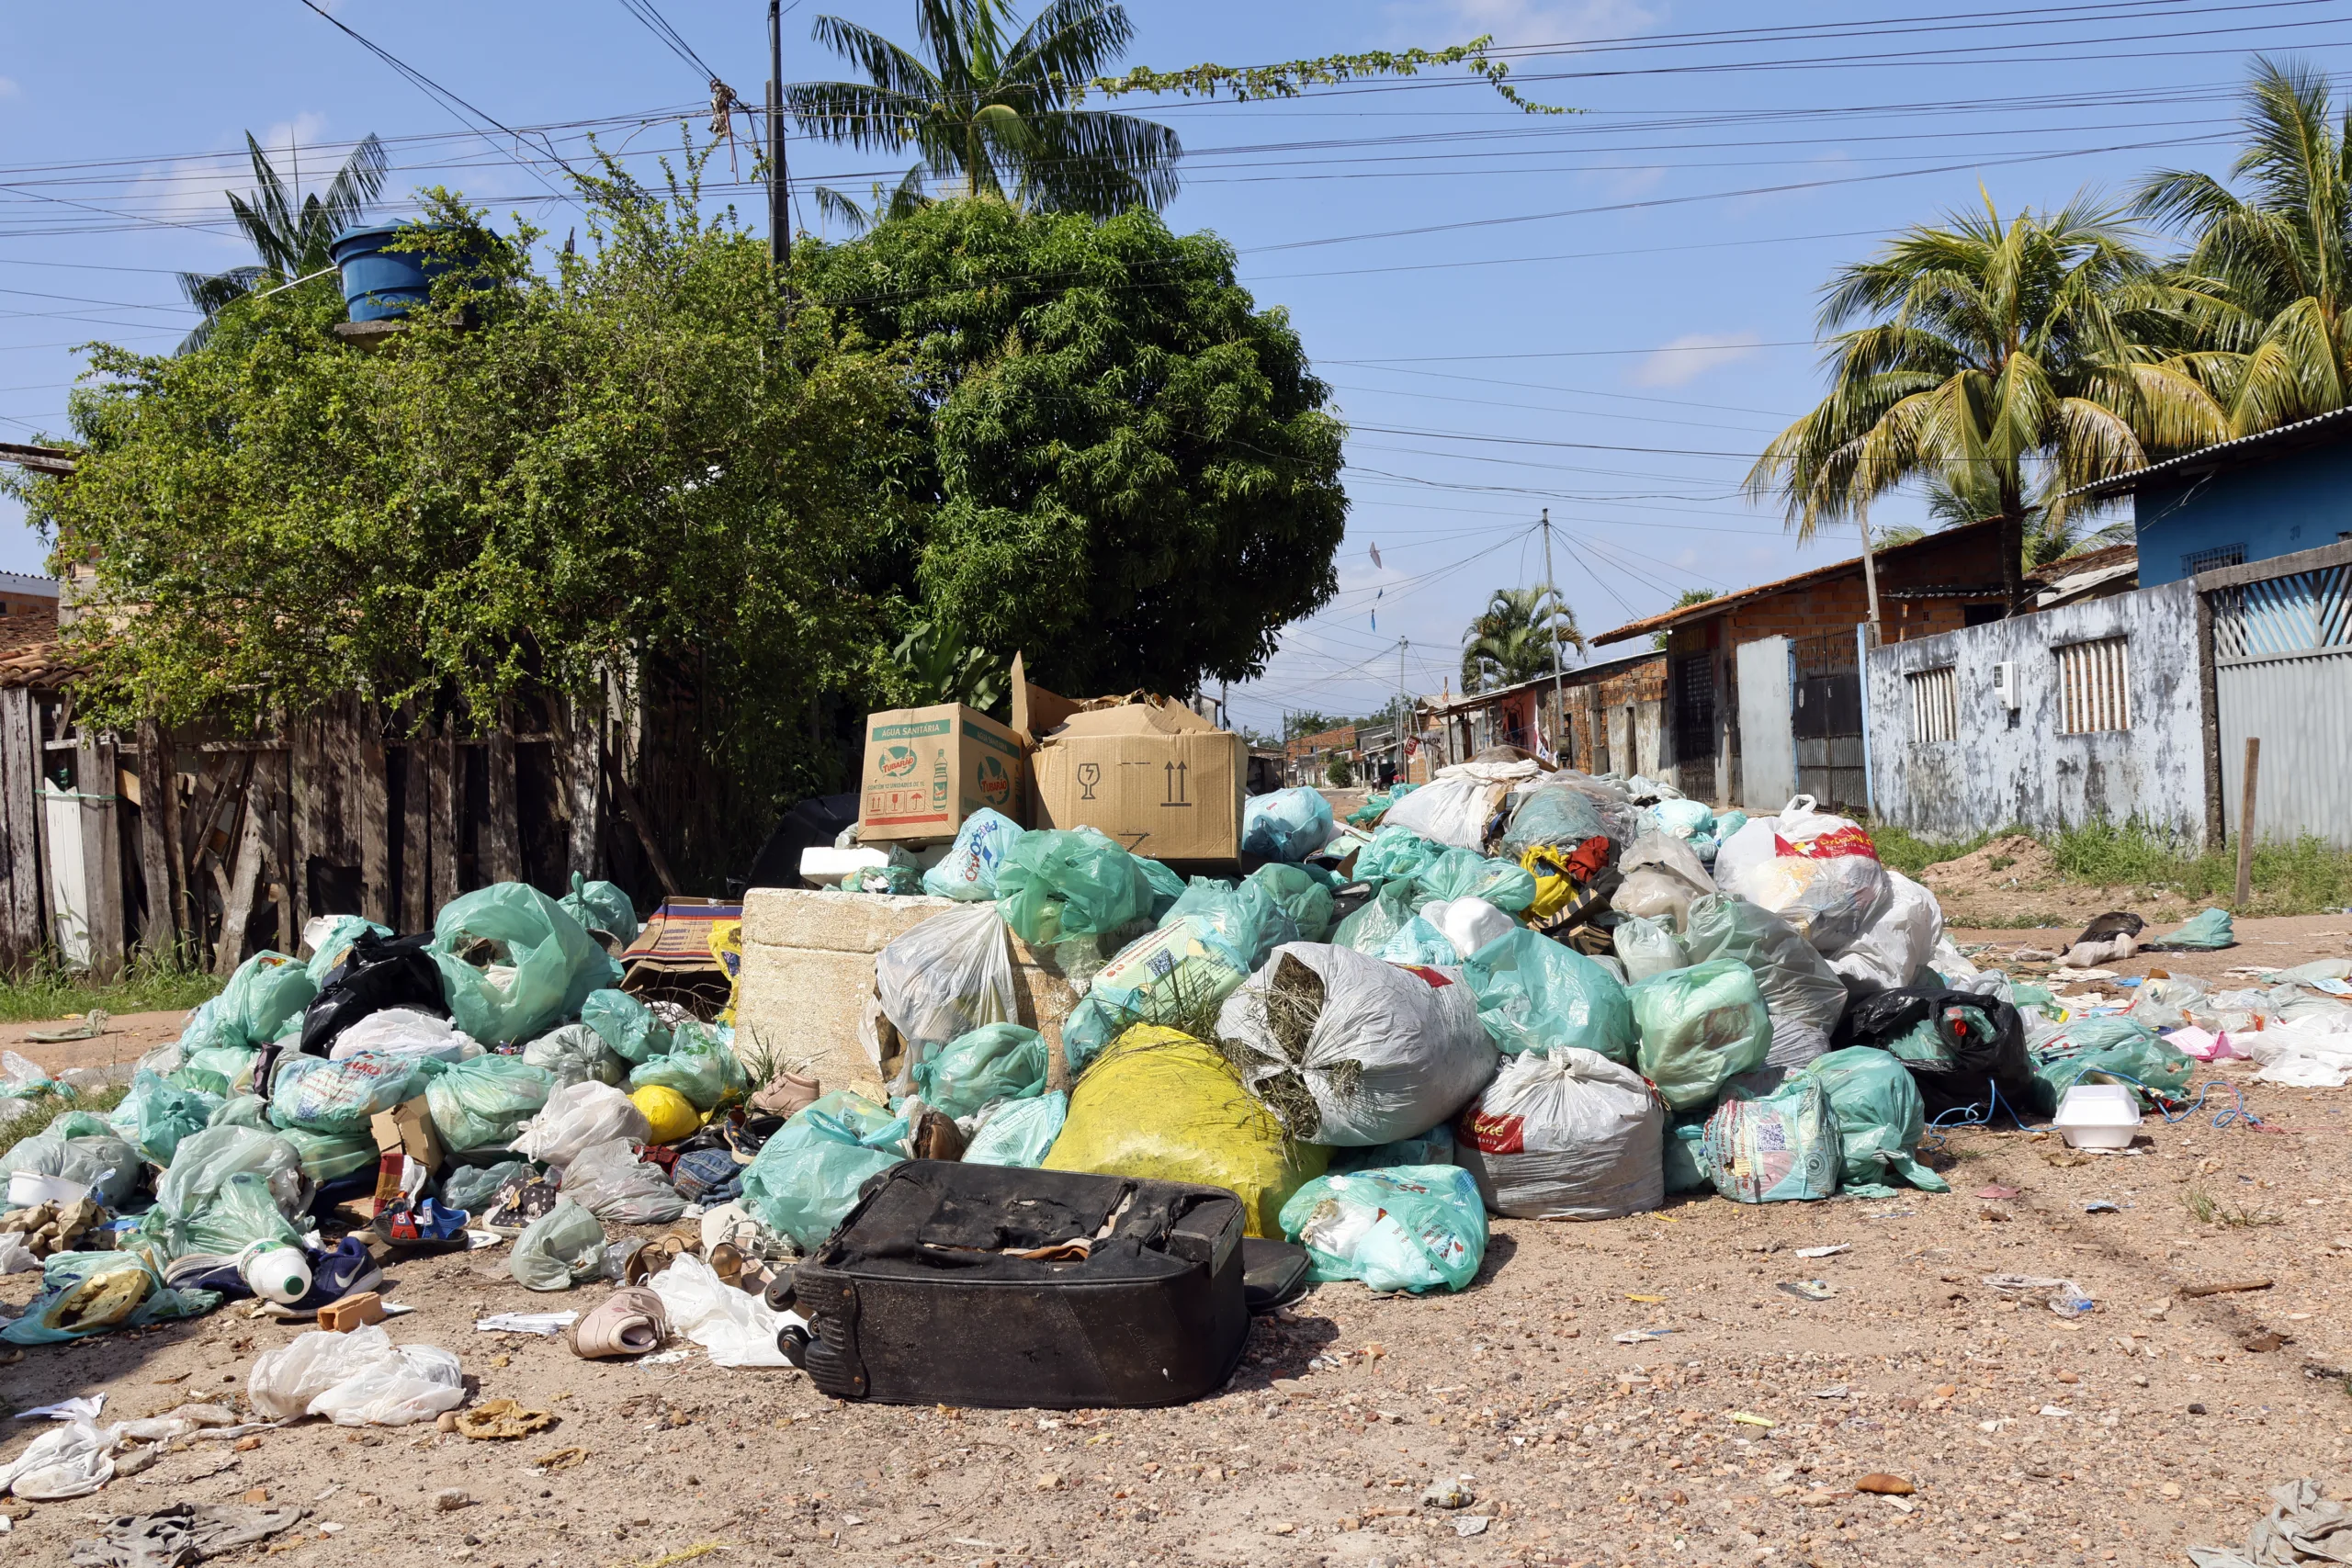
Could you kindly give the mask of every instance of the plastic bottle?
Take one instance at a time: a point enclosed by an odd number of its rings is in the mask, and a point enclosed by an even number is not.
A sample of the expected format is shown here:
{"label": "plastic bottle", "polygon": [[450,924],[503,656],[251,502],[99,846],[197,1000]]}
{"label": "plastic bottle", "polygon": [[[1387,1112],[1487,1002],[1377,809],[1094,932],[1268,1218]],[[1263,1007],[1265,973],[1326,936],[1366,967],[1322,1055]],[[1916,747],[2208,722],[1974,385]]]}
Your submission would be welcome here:
{"label": "plastic bottle", "polygon": [[299,1247],[279,1244],[255,1243],[242,1253],[238,1266],[246,1284],[257,1298],[290,1305],[309,1293],[313,1277],[305,1253]]}

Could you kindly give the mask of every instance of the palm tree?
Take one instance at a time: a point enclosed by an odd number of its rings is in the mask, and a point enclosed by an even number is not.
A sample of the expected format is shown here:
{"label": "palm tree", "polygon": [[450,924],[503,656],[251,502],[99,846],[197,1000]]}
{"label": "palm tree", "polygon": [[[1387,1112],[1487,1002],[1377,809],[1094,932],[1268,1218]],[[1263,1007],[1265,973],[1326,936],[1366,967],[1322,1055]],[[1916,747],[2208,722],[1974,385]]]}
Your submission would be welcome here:
{"label": "palm tree", "polygon": [[1053,0],[1016,38],[1007,0],[917,0],[917,28],[927,60],[837,16],[819,17],[812,35],[864,72],[866,82],[801,83],[786,89],[786,102],[804,130],[831,142],[890,153],[912,145],[922,158],[887,197],[877,186],[874,209],[864,209],[831,190],[820,190],[820,205],[857,225],[905,212],[926,200],[927,180],[953,196],[993,195],[1035,208],[1105,218],[1138,204],[1159,209],[1176,195],[1181,142],[1173,130],[1127,115],[1072,107],[1082,86],[1114,63],[1131,40],[1134,26],[1116,0]]}
{"label": "palm tree", "polygon": [[177,280],[187,301],[205,312],[205,320],[179,346],[182,354],[200,347],[210,335],[220,310],[254,291],[266,280],[290,281],[330,267],[329,246],[336,233],[356,221],[384,187],[390,166],[381,141],[372,133],[359,142],[323,193],[300,197],[298,186],[290,191],[250,131],[246,138],[256,186],[251,200],[235,193],[225,193],[233,218],[256,250],[260,262],[218,274],[181,273]]}
{"label": "palm tree", "polygon": [[1988,197],[1983,214],[1959,213],[1897,236],[1875,259],[1845,268],[1826,288],[1819,323],[1830,339],[1831,393],[1769,444],[1745,480],[1751,497],[1779,491],[1801,541],[1828,519],[1851,518],[1866,527],[1871,502],[1905,482],[1940,479],[1975,517],[2003,520],[2002,572],[2007,604],[2017,605],[2030,494],[2039,476],[2054,492],[2042,512],[2045,527],[2066,517],[2065,491],[2086,481],[2146,465],[2152,456],[2219,440],[2227,421],[2201,378],[2209,367],[2162,344],[2206,301],[2195,279],[2158,273],[2115,213],[2077,201],[2046,216],[2028,210],[2005,222]]}
{"label": "palm tree", "polygon": [[2345,407],[2352,396],[2352,105],[2338,115],[2324,73],[2301,63],[2257,59],[2243,121],[2249,139],[2231,172],[2252,187],[2246,198],[2203,172],[2168,171],[2149,175],[2137,195],[2138,210],[2157,221],[2194,232],[2195,244],[2184,265],[2215,296],[2189,318],[2220,367],[2213,378],[2229,411],[2229,434],[2245,434]]}
{"label": "palm tree", "polygon": [[1486,608],[1466,628],[1461,668],[1464,693],[1509,685],[1551,671],[1559,648],[1587,646],[1570,610],[1551,588],[1496,589]]}

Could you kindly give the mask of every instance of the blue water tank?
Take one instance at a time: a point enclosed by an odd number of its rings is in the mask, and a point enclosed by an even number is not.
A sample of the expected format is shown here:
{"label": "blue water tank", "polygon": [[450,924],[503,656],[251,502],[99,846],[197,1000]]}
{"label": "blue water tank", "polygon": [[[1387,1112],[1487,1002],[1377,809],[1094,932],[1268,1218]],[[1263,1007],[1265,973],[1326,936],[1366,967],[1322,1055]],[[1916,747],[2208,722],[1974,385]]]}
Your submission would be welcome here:
{"label": "blue water tank", "polygon": [[332,243],[329,254],[338,268],[350,318],[355,322],[398,319],[429,301],[433,280],[452,269],[452,261],[414,250],[386,251],[411,224],[391,222],[355,226],[342,231]]}

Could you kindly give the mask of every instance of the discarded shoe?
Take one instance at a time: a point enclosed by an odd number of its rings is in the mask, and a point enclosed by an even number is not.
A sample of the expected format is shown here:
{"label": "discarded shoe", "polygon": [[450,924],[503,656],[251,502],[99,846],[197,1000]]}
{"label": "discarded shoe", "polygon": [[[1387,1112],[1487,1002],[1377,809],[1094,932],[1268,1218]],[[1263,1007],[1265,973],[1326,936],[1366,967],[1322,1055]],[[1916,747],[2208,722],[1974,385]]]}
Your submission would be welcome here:
{"label": "discarded shoe", "polygon": [[568,1338],[575,1353],[583,1359],[607,1359],[643,1354],[658,1348],[670,1331],[667,1310],[660,1296],[648,1288],[624,1286],[581,1317],[569,1330]]}
{"label": "discarded shoe", "polygon": [[814,1077],[787,1072],[780,1075],[751,1097],[748,1103],[752,1110],[770,1115],[787,1118],[820,1098],[820,1082]]}

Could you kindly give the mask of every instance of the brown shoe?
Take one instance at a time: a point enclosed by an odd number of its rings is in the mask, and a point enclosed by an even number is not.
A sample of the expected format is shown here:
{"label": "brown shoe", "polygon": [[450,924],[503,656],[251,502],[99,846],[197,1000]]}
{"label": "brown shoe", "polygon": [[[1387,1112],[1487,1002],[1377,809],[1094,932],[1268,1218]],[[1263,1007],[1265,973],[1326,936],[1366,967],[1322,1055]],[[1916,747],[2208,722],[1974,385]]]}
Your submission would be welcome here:
{"label": "brown shoe", "polygon": [[752,1096],[748,1103],[752,1109],[766,1114],[788,1117],[816,1101],[820,1096],[820,1086],[817,1078],[787,1072],[780,1075]]}

